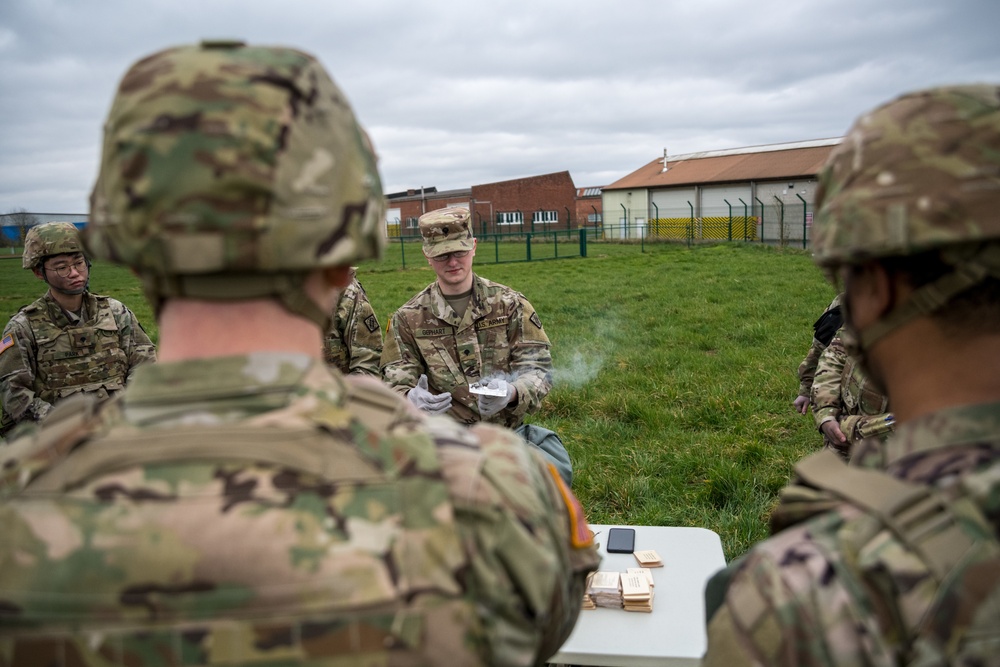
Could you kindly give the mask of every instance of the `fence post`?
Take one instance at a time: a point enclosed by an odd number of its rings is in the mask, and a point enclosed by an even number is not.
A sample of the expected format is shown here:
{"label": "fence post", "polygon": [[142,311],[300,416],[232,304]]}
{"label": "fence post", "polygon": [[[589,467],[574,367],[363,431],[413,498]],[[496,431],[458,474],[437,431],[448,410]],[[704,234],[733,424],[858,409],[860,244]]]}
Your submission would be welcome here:
{"label": "fence post", "polygon": [[784,246],[786,242],[784,220],[785,213],[783,201],[775,195],[772,196],[778,201],[780,209],[779,234],[779,245]]}
{"label": "fence post", "polygon": [[587,257],[587,239],[586,228],[584,227],[579,229],[580,242],[580,255],[583,259]]}
{"label": "fence post", "polygon": [[690,222],[688,228],[688,246],[690,249],[692,241],[694,232],[694,212],[692,203],[689,201],[687,201],[690,209]]}
{"label": "fence post", "polygon": [[723,199],[729,208],[729,213],[728,234],[728,241],[732,241],[732,206],[727,199]]}
{"label": "fence post", "polygon": [[401,256],[402,268],[404,269],[406,268],[405,253],[405,247],[404,238],[400,235],[399,239],[401,247]]}
{"label": "fence post", "polygon": [[532,261],[531,252],[531,245],[532,235],[530,232],[526,237],[526,257],[528,262]]}
{"label": "fence post", "polygon": [[807,249],[807,203],[805,199],[801,197],[798,193],[795,193],[798,198],[802,201],[803,205],[803,236],[802,245],[803,249]]}
{"label": "fence post", "polygon": [[[657,236],[660,237],[660,219],[658,209],[658,207],[654,201],[649,201],[654,208],[656,217],[656,226]],[[649,226],[647,224],[647,229]]]}
{"label": "fence post", "polygon": [[494,234],[495,248],[495,262],[499,264],[499,240],[500,234],[495,232]]}
{"label": "fence post", "polygon": [[744,209],[743,223],[744,235],[744,241],[748,240],[747,239],[747,227],[748,217],[747,204],[740,197],[739,200],[743,205]]}
{"label": "fence post", "polygon": [[759,198],[755,197],[754,198],[760,205],[760,211],[761,233],[761,240],[762,244],[765,240],[764,227],[764,204]]}

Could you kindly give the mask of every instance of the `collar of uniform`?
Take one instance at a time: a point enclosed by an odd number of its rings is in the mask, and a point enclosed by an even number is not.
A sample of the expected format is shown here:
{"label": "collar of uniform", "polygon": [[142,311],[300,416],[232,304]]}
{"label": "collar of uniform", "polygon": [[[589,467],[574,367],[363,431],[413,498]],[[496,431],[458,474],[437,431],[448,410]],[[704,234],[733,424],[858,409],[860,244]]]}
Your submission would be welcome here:
{"label": "collar of uniform", "polygon": [[[334,376],[324,365],[303,353],[261,352],[253,354],[140,365],[136,370],[123,399],[127,421],[154,421],[177,418],[184,414],[212,415],[218,420],[243,419],[255,414],[284,408],[306,393],[324,402],[339,406],[345,399],[345,387],[342,379]],[[308,405],[315,407],[315,400]]]}
{"label": "collar of uniform", "polygon": [[88,321],[97,311],[96,299],[94,295],[88,291],[84,291],[80,316],[80,322],[73,322],[48,290],[41,299],[48,312],[51,320],[62,328],[70,326],[74,326],[82,322]]}
{"label": "collar of uniform", "polygon": [[897,425],[896,432],[885,445],[886,458],[885,464],[890,465],[910,455],[946,447],[982,443],[994,443],[1000,446],[1000,402],[961,406],[938,411]]}
{"label": "collar of uniform", "polygon": [[472,295],[464,316],[459,318],[448,303],[436,280],[431,286],[433,298],[431,302],[431,312],[438,319],[454,327],[461,328],[465,325],[471,325],[480,315],[481,304],[485,302],[486,295],[485,288],[485,281],[473,272],[473,284]]}

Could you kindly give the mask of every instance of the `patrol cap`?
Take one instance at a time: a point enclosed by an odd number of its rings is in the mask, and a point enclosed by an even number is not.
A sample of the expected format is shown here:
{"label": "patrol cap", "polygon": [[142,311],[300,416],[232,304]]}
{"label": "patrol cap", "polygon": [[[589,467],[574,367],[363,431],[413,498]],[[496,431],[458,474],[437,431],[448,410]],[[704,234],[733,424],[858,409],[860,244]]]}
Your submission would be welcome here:
{"label": "patrol cap", "polygon": [[471,215],[468,209],[461,207],[448,207],[428,212],[419,217],[418,224],[423,240],[423,252],[429,258],[456,251],[470,250],[474,248],[475,241],[472,229]]}
{"label": "patrol cap", "polygon": [[73,253],[85,253],[78,228],[69,222],[50,222],[33,226],[27,231],[22,259],[22,269],[34,269],[43,262],[45,258],[53,255]]}
{"label": "patrol cap", "polygon": [[91,197],[91,220],[85,239],[96,255],[133,267],[143,277],[147,294],[155,299],[171,296],[222,299],[280,296],[312,269],[353,263],[380,255],[384,242],[384,204],[374,151],[343,94],[315,57],[292,48],[249,46],[237,41],[219,41],[166,49],[138,61],[123,76],[107,119],[98,179]]}

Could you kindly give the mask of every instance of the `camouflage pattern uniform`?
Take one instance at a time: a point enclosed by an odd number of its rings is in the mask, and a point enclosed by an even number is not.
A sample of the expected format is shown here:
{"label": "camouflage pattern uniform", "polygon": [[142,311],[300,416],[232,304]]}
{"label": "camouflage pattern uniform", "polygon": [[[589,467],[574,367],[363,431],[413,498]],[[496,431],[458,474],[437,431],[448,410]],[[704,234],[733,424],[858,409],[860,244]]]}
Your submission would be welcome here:
{"label": "camouflage pattern uniform", "polygon": [[812,388],[812,400],[814,420],[818,429],[826,422],[837,421],[847,439],[846,443],[835,443],[824,435],[824,445],[849,459],[852,445],[868,437],[886,438],[894,430],[894,419],[888,408],[888,397],[872,383],[857,361],[848,354],[844,342],[844,336],[850,336],[850,332],[843,328],[838,332],[820,358]]}
{"label": "camouflage pattern uniform", "polygon": [[360,374],[380,378],[380,360],[383,344],[380,325],[364,290],[358,279],[354,276],[341,295],[334,312],[333,323],[327,331],[324,341],[324,356],[326,363],[345,374]]}
{"label": "camouflage pattern uniform", "polygon": [[[0,666],[305,665],[538,665],[555,652],[575,624],[587,574],[599,563],[581,508],[558,474],[511,432],[485,424],[469,429],[451,420],[414,413],[400,397],[370,378],[345,377],[321,362],[318,358],[284,351],[166,362],[140,367],[126,392],[100,405],[83,395],[57,405],[42,429],[0,450],[0,523]],[[109,118],[99,180],[93,196],[88,244],[138,270],[153,301],[195,294],[228,300],[273,296],[291,312],[325,327],[328,313],[302,302],[304,272],[380,255],[383,198],[373,155],[342,94],[313,57],[288,49],[212,43],[163,51],[135,64],[123,80]],[[188,176],[173,180],[168,163]],[[204,216],[206,200],[220,207]]]}
{"label": "camouflage pattern uniform", "polygon": [[[823,341],[814,336],[809,350],[796,371],[800,382],[798,395],[811,400],[812,392],[812,387],[820,357],[831,341]],[[820,319],[814,325],[814,333],[822,318],[835,309],[840,307],[841,295],[838,294],[824,312]]]}
{"label": "camouflage pattern uniform", "polygon": [[445,299],[437,283],[433,283],[408,301],[391,317],[382,358],[383,381],[402,395],[416,385],[421,374],[426,374],[432,393],[452,393],[452,407],[447,413],[462,423],[471,424],[481,421],[475,395],[469,393],[468,384],[499,374],[512,378],[518,394],[518,400],[485,421],[515,428],[521,424],[526,414],[536,411],[551,388],[551,357],[549,340],[533,307],[523,295],[510,288],[473,274],[473,293],[464,317],[459,317]]}
{"label": "camouflage pattern uniform", "polygon": [[[0,399],[4,412],[0,420],[0,436],[8,432],[16,423],[41,420],[58,400],[79,392],[92,393],[103,399],[123,389],[131,374],[139,364],[155,360],[155,348],[131,311],[122,303],[112,298],[83,291],[80,313],[67,313],[49,292],[17,313],[4,328],[0,344]],[[24,268],[35,269],[49,256],[83,251],[78,230],[70,223],[48,223],[32,228],[26,241]]]}
{"label": "camouflage pattern uniform", "polygon": [[[796,466],[797,482],[785,489],[772,516],[773,535],[714,578],[707,592],[709,646],[704,665],[1000,665],[1000,626],[996,613],[1000,583],[1000,402],[941,409],[901,423],[887,442],[863,441],[848,468],[827,450],[807,458]],[[1000,280],[1000,95],[1000,85],[935,89],[906,95],[861,117],[831,157],[821,176],[813,241],[816,261],[833,275],[840,266],[939,249],[955,270],[917,289],[901,305],[857,334],[861,350],[911,317],[930,312],[987,276]]]}

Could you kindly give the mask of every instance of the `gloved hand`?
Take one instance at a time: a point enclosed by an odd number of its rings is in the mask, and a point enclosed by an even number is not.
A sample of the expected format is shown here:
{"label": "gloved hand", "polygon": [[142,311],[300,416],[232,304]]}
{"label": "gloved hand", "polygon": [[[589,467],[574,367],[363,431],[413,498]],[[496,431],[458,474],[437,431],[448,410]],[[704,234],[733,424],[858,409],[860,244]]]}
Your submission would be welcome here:
{"label": "gloved hand", "polygon": [[809,398],[806,396],[802,396],[800,395],[794,400],[793,405],[796,410],[801,414],[806,415],[809,405]]}
{"label": "gloved hand", "polygon": [[516,389],[513,383],[509,383],[502,379],[491,379],[487,385],[488,388],[495,389],[506,389],[506,394],[503,396],[495,396],[479,395],[477,398],[478,409],[482,418],[486,419],[498,413],[512,401],[516,395]]}
{"label": "gloved hand", "polygon": [[451,407],[452,397],[450,393],[432,394],[428,389],[428,380],[426,374],[422,374],[419,379],[417,385],[409,390],[407,397],[412,404],[419,409],[432,414],[443,414]]}

